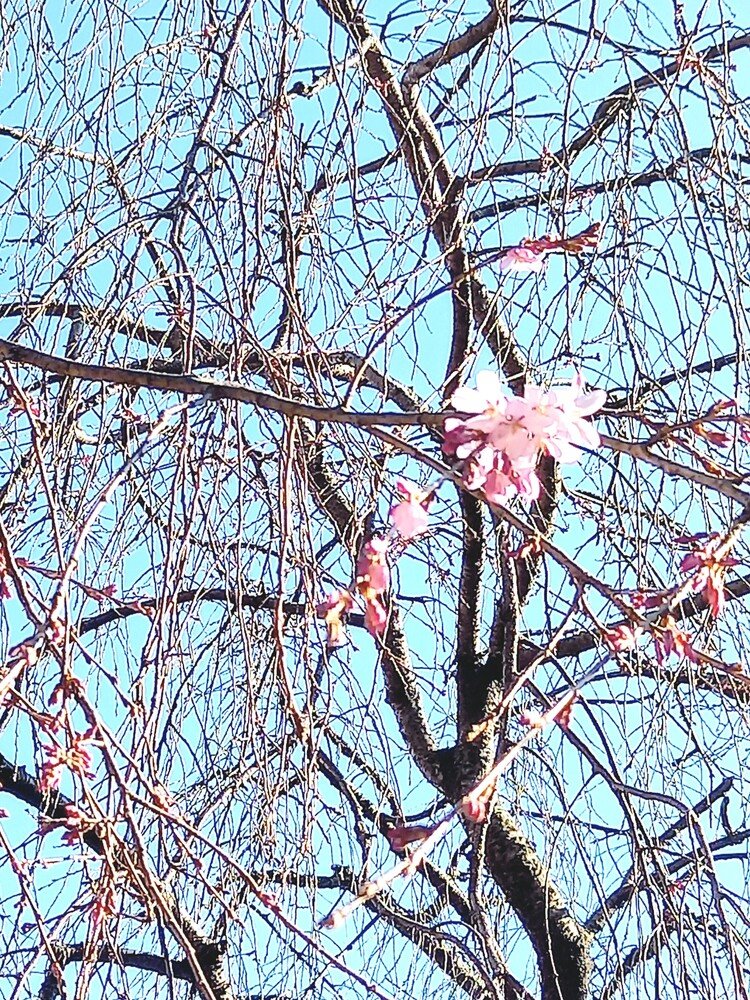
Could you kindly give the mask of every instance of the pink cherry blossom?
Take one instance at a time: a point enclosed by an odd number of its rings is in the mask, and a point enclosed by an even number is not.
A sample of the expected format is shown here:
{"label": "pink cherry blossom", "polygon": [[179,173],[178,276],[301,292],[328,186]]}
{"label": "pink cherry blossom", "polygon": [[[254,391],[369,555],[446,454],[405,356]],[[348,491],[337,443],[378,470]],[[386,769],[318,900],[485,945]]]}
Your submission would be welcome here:
{"label": "pink cherry blossom", "polygon": [[451,404],[457,411],[477,414],[478,415],[461,422],[474,432],[484,433],[491,432],[497,424],[504,418],[509,400],[506,392],[500,381],[498,374],[490,371],[480,371],[476,378],[477,388],[461,387],[451,396]]}
{"label": "pink cherry blossom", "polygon": [[445,432],[443,449],[447,455],[455,456],[459,460],[465,459],[482,446],[486,439],[486,434],[469,426],[467,421],[450,417],[445,420],[444,428]]}
{"label": "pink cherry blossom", "polygon": [[365,604],[365,626],[372,635],[378,636],[384,633],[387,622],[387,610],[382,600],[382,596],[388,588],[390,576],[387,561],[387,554],[390,543],[388,538],[376,536],[363,543],[356,565],[356,583],[357,589]]}
{"label": "pink cherry blossom", "polygon": [[576,373],[570,385],[547,389],[528,382],[522,395],[503,397],[499,379],[495,373],[482,372],[477,376],[477,389],[462,388],[455,393],[451,401],[454,406],[471,415],[465,418],[449,418],[445,424],[444,451],[464,463],[462,473],[464,484],[468,489],[483,489],[490,502],[505,503],[517,495],[531,502],[539,497],[540,485],[535,467],[541,455],[548,454],[561,463],[578,462],[583,448],[595,448],[601,442],[596,428],[585,418],[602,409],[607,395],[601,390],[586,392],[580,375]]}
{"label": "pink cherry blossom", "polygon": [[75,736],[67,749],[56,744],[41,744],[45,757],[40,772],[39,788],[45,793],[58,787],[63,773],[68,769],[81,776],[93,779],[96,774],[91,770],[93,761],[89,746],[98,744],[92,728],[83,733]]}
{"label": "pink cherry blossom", "polygon": [[683,572],[692,573],[691,588],[695,593],[704,592],[708,606],[714,617],[718,617],[724,609],[726,602],[724,577],[727,568],[738,565],[740,561],[727,555],[717,554],[720,550],[720,540],[718,536],[713,536],[703,545],[698,547],[683,558],[680,567]]}
{"label": "pink cherry blossom", "polygon": [[387,623],[387,610],[379,597],[373,597],[366,600],[365,605],[364,624],[372,636],[379,636],[384,634]]}
{"label": "pink cherry blossom", "polygon": [[521,725],[533,729],[542,729],[544,726],[544,718],[542,714],[535,710],[531,709],[526,709],[519,713],[518,720]]}
{"label": "pink cherry blossom", "polygon": [[[606,394],[601,389],[585,393],[580,375],[576,373],[570,386],[556,387],[548,391],[534,384],[526,384],[523,397],[514,399],[508,409],[515,419],[505,432],[506,442],[504,449],[513,458],[516,451],[519,455],[528,455],[532,446],[545,452],[564,464],[579,461],[581,448],[593,448],[598,446],[600,439],[595,427],[583,418],[599,411],[606,401]],[[499,432],[495,433],[495,441],[499,444]]]}
{"label": "pink cherry blossom", "polygon": [[389,572],[386,557],[390,544],[388,538],[376,536],[365,542],[360,551],[356,566],[356,577],[357,589],[365,598],[382,594],[387,590],[389,583]]}
{"label": "pink cherry blossom", "polygon": [[325,621],[327,633],[327,647],[331,649],[338,648],[346,643],[346,637],[344,623],[345,616],[351,609],[354,602],[351,594],[345,590],[336,590],[329,594],[324,601],[316,606],[316,616]]}
{"label": "pink cherry blossom", "polygon": [[500,261],[500,270],[532,271],[537,272],[543,270],[546,265],[545,255],[551,251],[560,251],[576,256],[587,250],[593,250],[598,246],[600,231],[600,222],[595,222],[585,230],[573,236],[556,238],[547,235],[537,238],[525,238],[520,245],[507,251]]}
{"label": "pink cherry blossom", "polygon": [[480,784],[468,792],[461,800],[459,804],[462,813],[472,822],[477,824],[482,823],[486,820],[488,813],[488,806],[494,791],[494,781],[490,784],[486,785],[481,781]]}
{"label": "pink cherry blossom", "polygon": [[500,269],[504,271],[533,272],[539,272],[545,270],[546,262],[544,258],[544,252],[533,249],[527,246],[510,248],[500,260]]}
{"label": "pink cherry blossom", "polygon": [[392,507],[389,515],[392,526],[403,539],[410,540],[425,532],[429,528],[427,506],[431,498],[431,494],[422,490],[412,482],[404,479],[398,479],[396,483],[396,490],[404,499]]}
{"label": "pink cherry blossom", "polygon": [[520,462],[514,463],[505,455],[496,451],[493,466],[487,474],[484,484],[484,492],[490,502],[502,503],[517,495],[528,501],[534,501],[540,496],[541,484],[535,470],[535,466]]}
{"label": "pink cherry blossom", "polygon": [[693,648],[691,637],[678,627],[676,620],[670,615],[666,615],[660,624],[662,630],[661,634],[654,634],[655,651],[657,662],[662,665],[666,657],[674,653],[694,663],[700,662],[700,654]]}

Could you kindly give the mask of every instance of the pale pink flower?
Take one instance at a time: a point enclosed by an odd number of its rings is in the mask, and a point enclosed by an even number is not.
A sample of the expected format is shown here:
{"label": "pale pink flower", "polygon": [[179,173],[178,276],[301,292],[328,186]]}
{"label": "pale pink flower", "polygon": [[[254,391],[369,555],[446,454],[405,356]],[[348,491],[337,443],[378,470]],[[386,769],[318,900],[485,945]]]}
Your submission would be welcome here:
{"label": "pale pink flower", "polygon": [[606,404],[606,392],[599,390],[585,391],[583,380],[579,372],[575,372],[571,386],[555,387],[548,393],[547,404],[556,410],[556,439],[562,437],[567,443],[568,449],[575,457],[560,458],[554,454],[552,447],[547,447],[548,452],[561,461],[576,461],[580,456],[578,448],[594,448],[599,446],[600,442],[599,434],[593,424],[583,419],[599,411]]}
{"label": "pale pink flower", "polygon": [[[601,443],[596,428],[583,418],[596,412],[606,403],[606,394],[601,389],[585,393],[580,373],[576,373],[570,386],[556,387],[547,391],[535,384],[527,384],[522,398],[514,399],[512,409],[513,423],[504,433],[507,442],[503,447],[511,457],[532,454],[532,449],[543,450],[562,463],[574,463],[580,458],[580,448],[595,448]],[[493,437],[496,443],[500,444],[504,432],[499,427]]]}
{"label": "pale pink flower", "polygon": [[554,427],[554,421],[529,405],[527,396],[531,387],[527,386],[523,397],[514,397],[508,401],[505,418],[502,422],[498,422],[489,434],[489,440],[492,446],[503,453],[514,463],[519,461],[534,464],[543,442],[542,434],[551,431]]}
{"label": "pale pink flower", "polygon": [[427,506],[432,495],[422,490],[412,482],[399,478],[396,483],[396,490],[404,499],[390,509],[390,520],[393,527],[402,538],[409,540],[425,532],[429,528]]}
{"label": "pale pink flower", "polygon": [[504,271],[533,272],[542,272],[546,266],[543,251],[539,251],[529,247],[520,246],[509,249],[500,260],[500,269]]}
{"label": "pale pink flower", "polygon": [[474,413],[479,415],[462,422],[465,426],[476,432],[491,432],[498,421],[503,419],[509,400],[497,373],[489,371],[479,371],[476,377],[476,389],[461,386],[451,397],[450,403],[458,412]]}
{"label": "pale pink flower", "polygon": [[390,544],[388,538],[376,536],[365,542],[360,551],[356,566],[356,580],[358,592],[364,597],[380,595],[387,590],[389,583],[389,573],[386,556]]}
{"label": "pale pink flower", "polygon": [[484,492],[490,502],[503,503],[511,499],[515,496],[519,496],[528,501],[533,501],[539,498],[541,485],[534,466],[513,463],[507,456],[500,452],[496,452],[493,466],[487,474],[484,483]]}
{"label": "pale pink flower", "polygon": [[444,428],[445,432],[443,448],[446,454],[455,456],[458,460],[462,460],[473,454],[484,442],[486,435],[482,432],[469,427],[466,421],[451,417],[445,420]]}
{"label": "pale pink flower", "polygon": [[345,590],[337,590],[327,595],[326,599],[316,606],[316,616],[325,621],[327,633],[327,647],[331,649],[338,648],[346,643],[346,637],[344,625],[344,617],[351,609],[354,603],[351,594]]}
{"label": "pale pink flower", "polygon": [[570,385],[547,390],[530,382],[525,386],[523,395],[504,397],[497,374],[482,371],[477,378],[477,389],[459,389],[452,398],[453,405],[475,415],[463,419],[453,418],[446,420],[444,446],[446,453],[464,461],[462,476],[467,489],[483,489],[488,499],[499,504],[518,496],[532,502],[540,496],[540,482],[535,469],[540,456],[545,453],[564,463],[579,461],[582,448],[595,448],[600,441],[597,431],[585,418],[598,411],[607,399],[602,390],[586,392],[580,375],[576,373]]}
{"label": "pale pink flower", "polygon": [[[504,504],[519,494],[518,487],[512,476],[512,470],[508,461],[502,461],[503,457],[501,453],[498,454],[500,462],[493,466],[485,476],[482,485],[485,495],[491,503]],[[476,469],[473,475],[476,479]]]}

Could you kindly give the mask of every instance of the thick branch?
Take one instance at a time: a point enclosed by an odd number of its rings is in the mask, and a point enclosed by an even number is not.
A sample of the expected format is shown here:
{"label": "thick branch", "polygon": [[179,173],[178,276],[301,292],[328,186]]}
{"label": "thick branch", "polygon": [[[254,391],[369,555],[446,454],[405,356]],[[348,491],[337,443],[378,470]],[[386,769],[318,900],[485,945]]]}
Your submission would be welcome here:
{"label": "thick branch", "polygon": [[458,57],[467,53],[490,37],[500,24],[501,16],[507,17],[509,10],[509,0],[491,0],[493,9],[480,21],[468,28],[463,34],[444,43],[420,59],[413,62],[406,67],[403,74],[403,82],[406,87],[411,87],[424,77]]}
{"label": "thick branch", "polygon": [[519,917],[535,949],[542,979],[542,995],[545,1000],[585,1000],[591,963],[588,954],[591,938],[571,914],[532,846],[507,812],[496,806],[489,822],[486,839],[486,857],[490,872]]}
{"label": "thick branch", "polygon": [[[195,977],[189,963],[185,960],[175,960],[155,955],[102,946],[95,956],[86,955],[84,945],[70,945],[56,944],[54,950],[53,962],[62,969],[69,963],[86,961],[98,964],[113,964],[121,968],[130,968],[150,972],[171,978],[179,979],[196,985]],[[54,972],[50,971],[45,977],[39,993],[39,1000],[53,1000],[60,995],[58,981]]]}
{"label": "thick branch", "polygon": [[487,716],[486,691],[479,682],[480,660],[478,645],[481,620],[482,580],[485,558],[484,531],[481,504],[466,492],[460,491],[460,500],[462,516],[462,557],[458,596],[456,657],[458,697],[458,729],[459,739],[464,739],[471,728]]}
{"label": "thick branch", "polygon": [[442,771],[436,744],[422,702],[421,695],[406,641],[400,614],[395,607],[391,607],[381,655],[383,674],[386,690],[386,699],[397,718],[401,732],[404,737],[417,765],[430,783],[439,787],[442,780]]}
{"label": "thick branch", "polygon": [[[54,820],[66,820],[68,816],[67,807],[74,805],[73,801],[59,792],[42,792],[37,780],[26,769],[14,764],[0,754],[0,791],[9,794],[37,810],[44,816]],[[104,846],[102,840],[95,832],[89,831],[83,835],[82,839],[92,850],[99,854],[104,854]]]}

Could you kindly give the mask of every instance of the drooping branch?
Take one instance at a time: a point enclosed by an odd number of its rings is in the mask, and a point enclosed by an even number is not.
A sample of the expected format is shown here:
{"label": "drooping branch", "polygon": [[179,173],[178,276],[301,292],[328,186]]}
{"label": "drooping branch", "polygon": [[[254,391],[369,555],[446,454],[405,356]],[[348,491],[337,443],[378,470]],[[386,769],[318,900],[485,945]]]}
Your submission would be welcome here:
{"label": "drooping branch", "polygon": [[[635,894],[648,885],[645,877],[638,877],[632,867],[620,883],[586,920],[584,925],[589,932],[596,934],[603,928],[613,912],[626,905]],[[690,826],[691,816],[697,816],[708,810],[715,802],[727,794],[733,783],[733,779],[729,778],[723,781],[707,795],[693,806],[690,812],[682,815],[656,838],[654,847],[658,850],[673,839],[682,831]],[[672,862],[665,870],[677,870]],[[689,858],[683,862],[689,864]],[[746,831],[744,840],[748,836]]]}
{"label": "drooping branch", "polygon": [[[157,897],[160,901],[165,921],[187,954],[187,964],[192,971],[193,981],[206,1000],[233,1000],[233,994],[223,967],[223,948],[204,933],[187,913],[180,908],[166,885],[151,875],[151,882],[157,881],[159,890]],[[69,815],[69,807],[75,807],[74,801],[59,792],[43,792],[37,779],[28,772],[0,755],[0,791],[5,792],[33,807],[51,820],[67,820]],[[102,837],[94,829],[82,833],[82,840],[96,853],[103,856],[109,852]]]}
{"label": "drooping branch", "polygon": [[[614,123],[621,112],[631,106],[637,96],[649,89],[666,83],[687,67],[686,52],[663,67],[646,73],[614,90],[600,102],[589,125],[578,134],[569,144],[562,146],[551,155],[551,162],[567,170],[576,156],[601,138],[606,130]],[[502,162],[475,170],[465,178],[465,184],[470,186],[497,179],[542,172],[549,163],[541,157]],[[704,63],[724,58],[733,52],[750,46],[750,34],[742,34],[722,44],[710,46],[694,54],[694,58]]]}

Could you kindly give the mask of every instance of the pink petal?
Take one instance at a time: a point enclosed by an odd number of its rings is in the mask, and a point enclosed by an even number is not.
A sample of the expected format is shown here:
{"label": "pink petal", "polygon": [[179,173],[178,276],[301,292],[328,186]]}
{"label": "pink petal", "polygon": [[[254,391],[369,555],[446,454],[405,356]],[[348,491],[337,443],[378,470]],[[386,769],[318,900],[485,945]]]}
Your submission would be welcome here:
{"label": "pink petal", "polygon": [[422,505],[412,501],[408,501],[393,506],[390,511],[390,519],[393,526],[400,536],[405,539],[411,539],[425,532],[428,528],[428,513]]}

